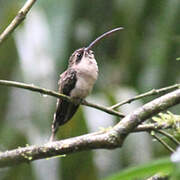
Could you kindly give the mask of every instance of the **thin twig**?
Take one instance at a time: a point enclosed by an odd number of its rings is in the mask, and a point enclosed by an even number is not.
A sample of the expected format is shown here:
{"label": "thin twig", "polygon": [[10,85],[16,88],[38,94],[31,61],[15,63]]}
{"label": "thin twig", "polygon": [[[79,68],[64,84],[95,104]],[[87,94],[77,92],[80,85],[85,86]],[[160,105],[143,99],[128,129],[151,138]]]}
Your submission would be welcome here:
{"label": "thin twig", "polygon": [[58,93],[54,91],[47,89],[36,86],[33,84],[28,84],[14,81],[2,80],[0,80],[0,85],[9,86],[19,88],[28,90],[36,92],[39,92],[40,94],[44,94],[52,96],[58,98],[62,98],[62,99],[67,101],[71,101],[69,96],[67,96],[63,94]]}
{"label": "thin twig", "polygon": [[[57,98],[61,98],[67,101],[71,101],[71,98],[70,97],[63,94],[61,94],[51,90],[39,87],[32,84],[21,83],[19,82],[3,80],[0,80],[0,85],[9,86],[15,87],[28,90],[38,92],[42,94],[44,94],[52,96]],[[117,111],[113,110],[111,110],[103,106],[91,103],[84,100],[83,102],[82,100],[82,104],[86,106],[92,107],[100,110],[112,115],[115,115],[122,118],[123,116],[124,118],[124,115]]]}
{"label": "thin twig", "polygon": [[90,107],[94,107],[93,108],[101,110],[109,114],[114,115],[115,115],[122,118],[126,116],[121,113],[112,109],[110,109],[104,106],[95,104],[93,103],[88,102],[85,100],[81,102],[83,103],[82,104]]}
{"label": "thin twig", "polygon": [[150,133],[151,135],[152,136],[159,142],[169,151],[173,153],[174,151],[175,153],[175,150],[171,148],[168,144],[155,134],[154,133]]}
{"label": "thin twig", "polygon": [[114,105],[109,107],[109,109],[114,109],[119,107],[125,104],[131,103],[133,101],[149,96],[156,95],[160,93],[167,92],[167,91],[176,89],[180,88],[180,84],[176,84],[171,86],[170,86],[159,89],[152,89],[152,90],[147,92],[134,97],[128,99],[118,103]]}
{"label": "thin twig", "polygon": [[163,129],[167,129],[172,128],[172,125],[160,125],[157,123],[146,123],[148,124],[143,124],[138,126],[138,127],[134,129],[134,132],[140,132],[147,131],[145,132],[157,131]]}
{"label": "thin twig", "polygon": [[172,128],[172,125],[166,125],[168,126],[164,125],[160,125],[156,123],[150,123],[152,124],[147,124],[139,125],[136,129],[135,127],[134,132],[142,132],[144,131],[149,132],[154,131],[161,134],[165,136],[171,140],[177,145],[180,145],[180,142],[174,137],[170,134],[163,130],[166,129]]}
{"label": "thin twig", "polygon": [[37,0],[27,0],[23,7],[21,8],[16,16],[12,21],[0,35],[0,43],[1,45],[3,41],[9,37],[9,36],[15,29],[25,18],[27,14],[33,5],[36,1]]}
{"label": "thin twig", "polygon": [[162,130],[156,130],[157,132],[165,136],[175,143],[175,144],[179,146],[180,144],[180,142],[174,137],[170,134]]}

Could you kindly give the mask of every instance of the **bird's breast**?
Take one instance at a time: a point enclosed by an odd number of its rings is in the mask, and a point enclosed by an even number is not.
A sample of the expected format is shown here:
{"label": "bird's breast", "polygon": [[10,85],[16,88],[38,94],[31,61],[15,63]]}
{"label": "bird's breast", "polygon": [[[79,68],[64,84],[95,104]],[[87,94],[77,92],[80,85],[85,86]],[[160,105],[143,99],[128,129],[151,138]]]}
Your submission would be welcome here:
{"label": "bird's breast", "polygon": [[78,65],[76,71],[77,69],[77,75],[76,73],[77,78],[77,81],[75,87],[72,91],[71,93],[71,97],[80,98],[85,98],[91,91],[98,76],[98,67],[96,61],[91,61],[84,63],[83,62]]}

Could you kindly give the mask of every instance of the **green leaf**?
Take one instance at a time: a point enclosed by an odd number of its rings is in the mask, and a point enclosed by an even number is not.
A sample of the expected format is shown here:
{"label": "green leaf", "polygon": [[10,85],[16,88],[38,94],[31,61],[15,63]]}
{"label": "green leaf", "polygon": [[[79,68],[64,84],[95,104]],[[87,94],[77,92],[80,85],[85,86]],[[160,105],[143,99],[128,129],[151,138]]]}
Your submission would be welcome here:
{"label": "green leaf", "polygon": [[116,174],[111,176],[111,177],[106,178],[105,180],[132,180],[141,178],[145,177],[149,177],[153,175],[158,173],[169,174],[171,173],[173,169],[173,165],[170,160],[169,158],[164,158],[162,159],[156,160],[151,162],[147,164],[141,165],[137,167],[132,167],[124,170]]}

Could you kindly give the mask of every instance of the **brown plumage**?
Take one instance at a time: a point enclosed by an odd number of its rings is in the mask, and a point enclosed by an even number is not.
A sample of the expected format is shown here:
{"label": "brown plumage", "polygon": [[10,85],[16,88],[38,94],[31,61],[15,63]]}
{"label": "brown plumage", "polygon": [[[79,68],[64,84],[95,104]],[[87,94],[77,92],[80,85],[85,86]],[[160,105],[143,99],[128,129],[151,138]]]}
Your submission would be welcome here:
{"label": "brown plumage", "polygon": [[77,110],[82,99],[86,98],[87,96],[91,91],[98,76],[98,68],[93,52],[91,50],[94,45],[102,39],[117,31],[118,31],[124,28],[120,27],[107,32],[100,36],[92,42],[89,46],[85,48],[81,48],[75,51],[71,56],[69,60],[69,63],[68,68],[65,72],[60,75],[60,79],[58,83],[59,85],[59,92],[66,95],[71,97],[73,101],[74,102],[68,102],[64,100],[60,99],[57,100],[57,106],[52,125],[52,134],[50,140],[53,141],[55,135],[58,130],[59,127],[69,121]]}
{"label": "brown plumage", "polygon": [[90,49],[87,53],[84,49],[86,48],[80,48],[73,53],[69,60],[69,64],[68,68],[65,72],[60,75],[59,86],[59,93],[65,94],[66,95],[72,97],[73,101],[73,103],[60,99],[57,100],[57,108],[54,117],[52,125],[52,134],[50,140],[54,140],[54,137],[60,126],[64,124],[69,121],[77,110],[82,99],[83,99],[90,93],[97,78],[98,69],[97,64],[94,58],[93,52]]}

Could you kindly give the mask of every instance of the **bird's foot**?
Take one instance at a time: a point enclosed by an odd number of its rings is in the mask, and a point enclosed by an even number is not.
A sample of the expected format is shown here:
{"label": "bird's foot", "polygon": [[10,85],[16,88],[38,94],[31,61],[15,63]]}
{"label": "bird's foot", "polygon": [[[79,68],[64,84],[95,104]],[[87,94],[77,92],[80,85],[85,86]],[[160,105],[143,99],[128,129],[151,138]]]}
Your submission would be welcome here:
{"label": "bird's foot", "polygon": [[53,132],[49,140],[49,142],[51,142],[55,141],[55,134]]}

